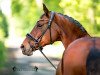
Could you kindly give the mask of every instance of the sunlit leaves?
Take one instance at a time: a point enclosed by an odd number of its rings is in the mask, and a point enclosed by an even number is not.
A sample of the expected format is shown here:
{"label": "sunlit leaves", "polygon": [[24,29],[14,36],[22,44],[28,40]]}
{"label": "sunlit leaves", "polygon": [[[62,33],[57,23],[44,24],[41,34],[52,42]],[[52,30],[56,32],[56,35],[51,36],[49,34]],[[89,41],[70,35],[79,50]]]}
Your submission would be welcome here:
{"label": "sunlit leaves", "polygon": [[[49,10],[62,13],[70,16],[74,18],[80,22],[81,24],[82,22],[82,24],[91,35],[94,35],[95,33],[95,31],[99,33],[100,29],[99,31],[100,23],[100,13],[99,15],[100,9],[100,0],[52,0],[54,1],[48,0],[42,0],[41,2],[43,1],[49,9]],[[40,7],[36,1],[37,0],[12,0],[12,9],[13,17],[17,17],[16,16],[18,17],[20,21],[18,22],[22,22],[21,24],[17,25],[18,29],[17,27],[16,29],[19,35],[19,31],[23,33],[24,33],[24,35],[31,30],[34,26],[36,22],[39,18],[42,13],[43,15],[42,7]],[[20,30],[23,30],[24,28],[24,32]]]}
{"label": "sunlit leaves", "polygon": [[99,31],[100,33],[99,26],[100,28],[100,23],[97,21],[100,21],[99,19],[100,17],[100,13],[99,15],[100,9],[100,0],[61,0],[60,5],[63,9],[64,10],[64,14],[66,14],[73,17],[78,20],[79,20],[80,24],[81,22],[82,24],[91,35],[97,34],[97,31],[100,37],[100,35]]}
{"label": "sunlit leaves", "polygon": [[1,40],[6,37],[8,37],[8,24],[6,18],[2,12],[1,10],[0,13],[0,38]]}
{"label": "sunlit leaves", "polygon": [[15,15],[19,15],[19,14],[21,11],[23,7],[23,6],[20,2],[19,0],[12,0],[12,7],[11,5],[12,9],[12,14]]}

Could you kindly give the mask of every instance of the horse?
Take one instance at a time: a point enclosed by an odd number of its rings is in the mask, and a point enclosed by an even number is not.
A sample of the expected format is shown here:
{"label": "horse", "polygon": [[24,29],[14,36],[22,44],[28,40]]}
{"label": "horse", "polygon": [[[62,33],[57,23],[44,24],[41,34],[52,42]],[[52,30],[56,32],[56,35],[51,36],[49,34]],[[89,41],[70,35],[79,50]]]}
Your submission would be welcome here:
{"label": "horse", "polygon": [[62,74],[63,73],[62,75],[100,75],[100,38],[98,37],[82,37],[84,38],[80,38],[72,42],[67,48],[67,50],[65,50],[63,57],[63,70]]}
{"label": "horse", "polygon": [[[64,52],[66,51],[69,44],[70,44],[77,39],[84,37],[91,37],[84,28],[78,21],[73,19],[73,18],[66,15],[60,14],[62,13],[58,13],[51,11],[49,11],[47,7],[46,8],[45,4],[43,4],[43,8],[44,14],[40,17],[40,21],[39,19],[36,24],[30,33],[27,34],[25,39],[21,45],[22,53],[25,55],[31,56],[32,55],[34,51],[38,50],[47,45],[50,44],[54,43],[56,41],[61,41],[63,44],[65,48],[65,51]],[[66,60],[63,57],[64,57],[64,53],[63,55],[63,56],[61,60],[61,61],[58,66],[56,73],[56,75],[63,75],[63,60]]]}

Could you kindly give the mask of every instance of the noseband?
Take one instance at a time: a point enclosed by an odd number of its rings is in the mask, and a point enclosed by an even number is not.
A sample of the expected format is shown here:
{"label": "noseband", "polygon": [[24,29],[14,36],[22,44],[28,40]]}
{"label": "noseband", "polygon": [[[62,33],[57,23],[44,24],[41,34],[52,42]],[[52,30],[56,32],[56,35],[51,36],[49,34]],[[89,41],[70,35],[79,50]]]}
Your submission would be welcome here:
{"label": "noseband", "polygon": [[38,44],[39,44],[40,41],[48,29],[50,30],[50,44],[52,44],[52,43],[51,30],[51,24],[53,20],[55,12],[52,11],[51,14],[48,24],[47,29],[46,27],[45,31],[42,32],[41,36],[37,39],[31,35],[32,34],[27,33],[26,37]]}

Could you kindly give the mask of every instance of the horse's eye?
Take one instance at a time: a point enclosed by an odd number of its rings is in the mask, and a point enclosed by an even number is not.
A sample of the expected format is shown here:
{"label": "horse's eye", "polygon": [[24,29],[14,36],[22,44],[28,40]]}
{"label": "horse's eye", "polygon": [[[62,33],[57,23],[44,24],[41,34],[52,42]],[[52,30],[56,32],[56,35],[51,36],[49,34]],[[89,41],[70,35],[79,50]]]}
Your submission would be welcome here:
{"label": "horse's eye", "polygon": [[42,27],[42,25],[40,24],[38,24],[37,27]]}

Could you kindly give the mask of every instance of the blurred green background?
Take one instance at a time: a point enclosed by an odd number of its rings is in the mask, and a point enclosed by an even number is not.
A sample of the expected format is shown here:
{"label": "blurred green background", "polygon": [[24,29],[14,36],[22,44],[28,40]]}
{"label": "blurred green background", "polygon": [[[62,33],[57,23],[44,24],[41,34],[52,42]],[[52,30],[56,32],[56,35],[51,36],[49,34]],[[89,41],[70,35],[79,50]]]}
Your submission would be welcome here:
{"label": "blurred green background", "polygon": [[7,60],[7,47],[8,47],[6,43],[5,43],[7,39],[14,37],[25,37],[26,33],[30,32],[34,26],[36,22],[43,13],[42,7],[42,3],[45,3],[49,10],[57,12],[68,15],[79,21],[88,32],[91,36],[100,36],[100,0],[0,0],[0,69],[2,68],[4,64]]}

